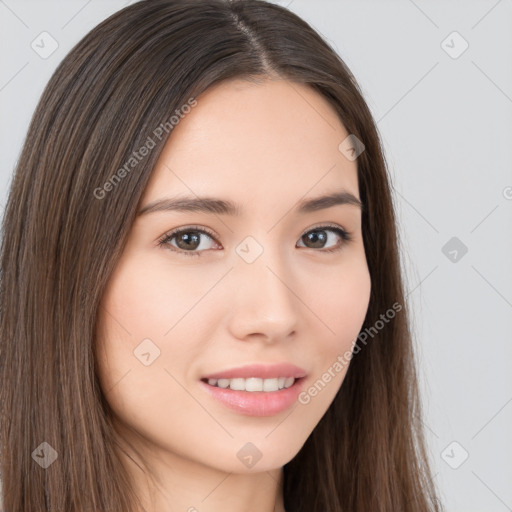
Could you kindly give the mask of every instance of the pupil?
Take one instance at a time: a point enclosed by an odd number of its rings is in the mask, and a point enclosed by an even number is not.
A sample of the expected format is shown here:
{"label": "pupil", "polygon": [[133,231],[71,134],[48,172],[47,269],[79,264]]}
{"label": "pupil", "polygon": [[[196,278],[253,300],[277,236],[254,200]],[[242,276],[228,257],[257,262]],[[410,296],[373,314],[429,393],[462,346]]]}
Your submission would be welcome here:
{"label": "pupil", "polygon": [[196,249],[199,245],[199,238],[198,234],[188,235],[190,234],[185,233],[178,237],[177,245],[180,246],[180,241],[185,241],[184,246],[179,248],[191,249],[190,248]]}
{"label": "pupil", "polygon": [[314,231],[306,235],[310,242],[314,243],[314,247],[319,247],[321,248],[326,241],[326,238],[325,231]]}

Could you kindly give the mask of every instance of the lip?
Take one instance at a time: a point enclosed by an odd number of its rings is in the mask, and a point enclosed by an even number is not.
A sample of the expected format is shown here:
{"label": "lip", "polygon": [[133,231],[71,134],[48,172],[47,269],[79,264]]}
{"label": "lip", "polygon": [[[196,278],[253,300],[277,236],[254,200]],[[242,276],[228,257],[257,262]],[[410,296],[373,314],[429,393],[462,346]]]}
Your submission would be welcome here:
{"label": "lip", "polygon": [[266,392],[261,391],[256,392],[240,391],[212,386],[202,380],[198,384],[212,397],[228,408],[237,412],[242,415],[259,417],[272,416],[284,411],[291,407],[298,399],[298,397],[304,385],[305,377],[297,378],[291,387],[282,389],[278,391]]}
{"label": "lip", "polygon": [[203,376],[202,379],[218,379],[222,378],[226,379],[241,378],[249,378],[253,377],[257,378],[266,379],[282,377],[294,377],[296,380],[306,376],[305,370],[297,366],[287,363],[281,363],[279,364],[252,364],[239,367],[233,368]]}

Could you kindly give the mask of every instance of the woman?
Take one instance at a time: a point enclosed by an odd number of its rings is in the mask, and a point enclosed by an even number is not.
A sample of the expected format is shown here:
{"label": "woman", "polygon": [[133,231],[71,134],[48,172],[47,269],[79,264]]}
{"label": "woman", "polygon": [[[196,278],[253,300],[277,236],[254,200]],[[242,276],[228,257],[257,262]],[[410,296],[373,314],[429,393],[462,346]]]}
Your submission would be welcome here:
{"label": "woman", "polygon": [[68,54],[51,79],[35,112],[13,181],[3,222],[1,305],[1,440],[4,509],[20,511],[289,511],[441,511],[433,486],[421,429],[418,393],[398,252],[395,218],[384,157],[374,122],[353,76],[339,57],[309,25],[284,8],[258,0],[151,0],[132,4],[97,26]]}

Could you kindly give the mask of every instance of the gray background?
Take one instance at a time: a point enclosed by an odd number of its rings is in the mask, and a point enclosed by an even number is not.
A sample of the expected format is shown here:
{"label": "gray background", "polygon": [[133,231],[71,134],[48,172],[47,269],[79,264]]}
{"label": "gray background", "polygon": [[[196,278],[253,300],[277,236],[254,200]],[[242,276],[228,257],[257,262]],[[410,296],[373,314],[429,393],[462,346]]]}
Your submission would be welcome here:
{"label": "gray background", "polygon": [[[417,346],[425,413],[425,423],[436,481],[449,512],[512,512],[512,379],[510,369],[512,354],[512,171],[512,0],[486,1],[339,1],[275,0],[307,20],[333,45],[354,73],[362,87],[384,141],[398,212],[408,296],[413,312],[413,329]],[[1,59],[0,64],[0,203],[2,212],[13,169],[31,116],[44,86],[59,62],[84,34],[112,13],[131,3],[125,0],[41,1],[0,0]],[[40,54],[51,49],[52,40],[41,33],[46,30],[59,46],[50,56]]]}

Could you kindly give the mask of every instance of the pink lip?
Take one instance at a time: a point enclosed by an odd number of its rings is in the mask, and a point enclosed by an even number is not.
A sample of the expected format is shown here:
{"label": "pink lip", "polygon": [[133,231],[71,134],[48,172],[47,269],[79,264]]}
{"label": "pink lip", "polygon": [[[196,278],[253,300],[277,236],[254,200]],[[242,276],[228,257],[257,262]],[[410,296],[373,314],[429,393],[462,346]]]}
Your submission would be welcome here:
{"label": "pink lip", "polygon": [[303,387],[304,378],[299,378],[290,388],[284,388],[278,391],[266,392],[259,392],[237,391],[226,388],[221,388],[210,385],[202,380],[199,383],[209,395],[225,405],[227,407],[243,415],[261,417],[274,415],[286,410],[296,401]]}
{"label": "pink lip", "polygon": [[301,368],[291,364],[285,363],[280,364],[273,364],[269,365],[261,364],[253,364],[214,373],[203,377],[203,380],[212,379],[218,379],[223,378],[227,379],[240,378],[248,378],[252,377],[266,379],[282,377],[293,377],[297,379],[306,376],[306,372]]}

